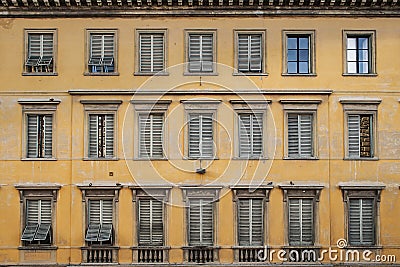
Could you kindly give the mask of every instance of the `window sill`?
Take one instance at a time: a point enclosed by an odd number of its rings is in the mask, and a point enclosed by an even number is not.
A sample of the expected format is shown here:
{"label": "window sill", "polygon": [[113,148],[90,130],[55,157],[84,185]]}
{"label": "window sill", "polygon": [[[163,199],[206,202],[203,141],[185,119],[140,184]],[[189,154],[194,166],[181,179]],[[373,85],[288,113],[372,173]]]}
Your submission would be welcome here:
{"label": "window sill", "polygon": [[267,160],[270,158],[266,157],[233,157],[232,160],[255,160],[253,161],[261,160],[259,161],[263,160]]}
{"label": "window sill", "polygon": [[57,161],[57,158],[21,158],[21,161]]}
{"label": "window sill", "polygon": [[207,160],[205,161],[210,160],[208,161],[215,160],[219,160],[219,158],[217,157],[183,157],[183,160]]}
{"label": "window sill", "polygon": [[344,249],[364,249],[362,250],[369,249],[383,249],[383,246],[377,245],[347,245]]}
{"label": "window sill", "polygon": [[376,73],[364,73],[366,74],[360,73],[343,73],[342,76],[347,77],[376,77],[379,75]]}
{"label": "window sill", "polygon": [[182,75],[187,76],[218,76],[218,73],[216,72],[192,72],[194,73],[190,72],[184,72],[184,74]]}
{"label": "window sill", "polygon": [[58,73],[56,72],[24,72],[23,71],[22,76],[58,76]]}
{"label": "window sill", "polygon": [[319,158],[317,157],[289,157],[287,156],[282,159],[287,160],[319,160]]}
{"label": "window sill", "polygon": [[132,75],[137,76],[169,76],[169,73],[167,72],[136,72]]}
{"label": "window sill", "polygon": [[322,248],[321,246],[313,245],[286,245],[281,247],[283,248],[281,249],[318,249]]}
{"label": "window sill", "polygon": [[119,73],[117,72],[104,73],[102,72],[94,73],[86,72],[85,71],[84,76],[119,76]]}
{"label": "window sill", "polygon": [[311,77],[317,77],[317,74],[315,73],[303,73],[305,74],[299,73],[282,73],[282,76],[295,76],[300,77],[298,76]]}
{"label": "window sill", "polygon": [[348,161],[378,161],[379,159],[378,157],[374,157],[368,158],[367,157],[363,158],[362,157],[356,158],[345,157],[343,160]]}
{"label": "window sill", "polygon": [[82,159],[85,161],[117,161],[120,159],[118,158],[86,158],[88,157]]}
{"label": "window sill", "polygon": [[137,161],[168,161],[168,158],[135,158],[132,160]]}
{"label": "window sill", "polygon": [[47,245],[31,245],[29,246],[20,246],[19,245],[18,250],[36,250],[34,251],[41,250],[57,250],[58,248],[57,246]]}
{"label": "window sill", "polygon": [[270,75],[268,73],[264,73],[263,71],[263,73],[249,72],[235,72],[231,75],[236,76],[266,76]]}

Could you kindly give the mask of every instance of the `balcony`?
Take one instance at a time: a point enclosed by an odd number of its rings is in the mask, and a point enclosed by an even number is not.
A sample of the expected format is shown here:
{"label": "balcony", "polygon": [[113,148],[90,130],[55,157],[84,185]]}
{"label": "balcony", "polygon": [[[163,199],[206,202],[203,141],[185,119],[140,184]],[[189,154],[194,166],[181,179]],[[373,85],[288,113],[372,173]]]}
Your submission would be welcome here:
{"label": "balcony", "polygon": [[100,264],[113,263],[117,263],[118,261],[118,247],[107,246],[94,246],[92,247],[85,247],[81,248],[82,250],[82,262],[85,263],[95,263]]}
{"label": "balcony", "polygon": [[318,261],[320,254],[320,248],[313,246],[289,246],[284,248],[286,252],[285,258],[286,258],[288,262],[307,262],[311,263],[314,262],[318,262]]}
{"label": "balcony", "polygon": [[159,263],[168,262],[169,251],[170,247],[160,246],[156,246],[150,247],[152,246],[148,247],[134,247],[132,248],[133,252],[133,262],[142,263]]}
{"label": "balcony", "polygon": [[237,247],[233,247],[234,251],[234,258],[235,262],[264,262],[268,259],[268,255],[265,255],[265,253],[268,253],[263,246],[241,246]]}
{"label": "balcony", "polygon": [[192,247],[184,247],[184,257],[186,262],[193,263],[203,263],[218,262],[218,249],[217,247],[207,246],[196,246]]}

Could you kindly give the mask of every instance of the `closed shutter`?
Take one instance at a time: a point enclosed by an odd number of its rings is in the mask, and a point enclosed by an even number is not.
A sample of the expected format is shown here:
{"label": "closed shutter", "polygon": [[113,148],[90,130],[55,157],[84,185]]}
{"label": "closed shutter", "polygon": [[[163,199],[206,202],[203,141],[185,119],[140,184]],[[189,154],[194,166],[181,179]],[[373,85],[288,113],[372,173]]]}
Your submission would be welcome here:
{"label": "closed shutter", "polygon": [[88,227],[85,239],[87,241],[109,241],[111,237],[112,233],[113,217],[113,200],[109,199],[110,200],[89,200],[88,205]]}
{"label": "closed shutter", "polygon": [[148,115],[139,115],[139,127],[140,131],[139,140],[139,157],[162,158],[164,154],[163,151],[163,132],[164,116],[161,114],[152,114]]}
{"label": "closed shutter", "polygon": [[313,157],[313,115],[309,114],[288,114],[288,153],[289,157]]}
{"label": "closed shutter", "polygon": [[189,62],[189,72],[213,72],[213,34],[189,34],[189,57],[188,55]]}
{"label": "closed shutter", "polygon": [[209,158],[213,157],[214,153],[213,128],[213,119],[212,114],[190,114],[189,117],[189,157],[198,158]]}
{"label": "closed shutter", "polygon": [[52,115],[27,115],[27,131],[28,129],[27,138],[27,158],[52,158]]}
{"label": "closed shutter", "polygon": [[33,60],[36,60],[36,65],[39,60],[42,53],[42,35],[40,34],[29,34],[28,37],[28,59],[27,64],[33,64]]}
{"label": "closed shutter", "polygon": [[258,72],[258,73],[262,72],[262,34],[238,34],[238,70],[241,72]]}
{"label": "closed shutter", "polygon": [[263,243],[263,208],[262,199],[240,199],[238,203],[238,216],[239,224],[238,222],[239,230],[239,246],[261,246]]}
{"label": "closed shutter", "polygon": [[349,157],[359,157],[360,155],[360,116],[358,115],[348,115],[348,122],[347,120],[348,126],[348,151]]}
{"label": "closed shutter", "polygon": [[105,120],[105,152],[106,152],[104,156],[107,158],[111,158],[114,157],[114,115],[110,114],[108,114],[104,116]]}
{"label": "closed shutter", "polygon": [[98,126],[99,116],[95,115],[89,115],[89,157],[99,157],[98,150],[99,142],[99,135]]}
{"label": "closed shutter", "polygon": [[89,157],[110,158],[114,156],[114,114],[99,115],[91,114],[89,116]]}
{"label": "closed shutter", "polygon": [[374,200],[371,198],[355,199],[351,198],[349,201],[349,240],[350,244],[355,245],[373,245],[375,242],[375,226],[374,219],[375,215],[374,210]]}
{"label": "closed shutter", "polygon": [[139,245],[163,245],[163,204],[161,201],[150,199],[143,199],[139,201]]}
{"label": "closed shutter", "polygon": [[314,241],[313,234],[314,236],[313,209],[313,199],[303,198],[289,198],[289,213],[288,211],[289,218],[289,245],[313,245]]}
{"label": "closed shutter", "polygon": [[26,241],[41,241],[46,240],[49,234],[50,229],[52,222],[52,215],[51,200],[26,200],[26,225],[22,235],[21,240]]}
{"label": "closed shutter", "polygon": [[160,33],[150,34],[142,33],[144,34],[140,34],[140,43],[139,54],[140,52],[139,61],[139,72],[158,72],[164,70],[164,34]]}
{"label": "closed shutter", "polygon": [[262,114],[239,114],[239,157],[258,157],[262,156],[263,148],[262,139],[263,141],[263,133],[262,135],[263,129]]}
{"label": "closed shutter", "polygon": [[189,209],[189,245],[194,246],[213,246],[213,204],[212,199],[191,199]]}

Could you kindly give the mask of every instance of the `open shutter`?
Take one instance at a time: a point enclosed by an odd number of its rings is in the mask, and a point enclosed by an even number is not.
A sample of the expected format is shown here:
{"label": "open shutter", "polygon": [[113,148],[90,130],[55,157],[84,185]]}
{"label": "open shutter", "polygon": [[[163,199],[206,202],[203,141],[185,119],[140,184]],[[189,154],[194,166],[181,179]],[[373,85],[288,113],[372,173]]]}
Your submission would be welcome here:
{"label": "open shutter", "polygon": [[112,232],[113,218],[113,201],[110,199],[106,200],[100,200],[101,208],[101,227],[99,233],[98,241],[106,241],[110,240]]}
{"label": "open shutter", "polygon": [[289,213],[288,211],[289,218],[289,245],[313,245],[313,199],[293,198],[289,198]]}
{"label": "open shutter", "polygon": [[27,119],[28,123],[27,128],[28,133],[27,134],[27,157],[29,158],[33,158],[38,157],[38,153],[39,153],[38,149],[39,135],[39,116],[37,115],[27,115]]}
{"label": "open shutter", "polygon": [[21,240],[26,241],[34,241],[32,240],[41,241],[46,240],[49,233],[52,221],[51,216],[52,211],[51,210],[51,200],[27,200],[26,205],[26,225],[22,235]]}
{"label": "open shutter", "polygon": [[348,151],[349,157],[359,157],[360,155],[360,116],[358,115],[348,115],[347,119],[348,127]]}
{"label": "open shutter", "polygon": [[91,72],[96,72],[101,71],[100,67],[101,65],[101,61],[103,54],[103,35],[95,34],[91,34],[90,37],[90,55],[88,65],[93,68],[90,69]]}
{"label": "open shutter", "polygon": [[89,155],[87,156],[92,157],[96,157],[100,156],[98,154],[98,124],[99,116],[97,115],[91,115],[93,114],[89,115]]}
{"label": "open shutter", "polygon": [[105,120],[105,157],[110,158],[114,157],[114,115],[112,114],[108,114],[104,116]]}
{"label": "open shutter", "polygon": [[300,156],[303,157],[311,157],[313,156],[313,152],[312,137],[313,136],[312,129],[313,131],[312,123],[313,125],[312,119],[312,115],[310,114],[301,114],[300,116],[299,114],[300,126]]}
{"label": "open shutter", "polygon": [[38,240],[41,241],[46,240],[47,236],[49,235],[50,229],[52,222],[52,215],[51,200],[39,200],[40,213],[40,217],[39,226],[36,234],[34,240]]}
{"label": "open shutter", "polygon": [[31,68],[27,70],[34,71],[31,67],[37,66],[41,56],[41,35],[39,34],[29,34],[28,37],[28,49],[27,58],[25,64],[28,68],[29,66]]}
{"label": "open shutter", "polygon": [[263,207],[261,199],[240,199],[238,209],[239,231],[239,246],[259,246],[263,244]]}
{"label": "open shutter", "polygon": [[52,115],[45,115],[44,118],[44,134],[43,132],[44,139],[43,144],[44,142],[44,157],[51,158],[52,156],[52,141],[53,143],[52,137],[53,123],[53,119]]}
{"label": "open shutter", "polygon": [[139,65],[140,72],[158,72],[164,70],[164,34],[159,33],[155,34],[146,34],[142,33],[144,34],[140,34],[140,52],[139,50],[140,55],[139,60],[140,60]]}
{"label": "open shutter", "polygon": [[114,58],[115,48],[114,35],[112,34],[107,34],[103,35],[103,47],[102,64],[104,68],[103,71],[106,72],[114,72]]}

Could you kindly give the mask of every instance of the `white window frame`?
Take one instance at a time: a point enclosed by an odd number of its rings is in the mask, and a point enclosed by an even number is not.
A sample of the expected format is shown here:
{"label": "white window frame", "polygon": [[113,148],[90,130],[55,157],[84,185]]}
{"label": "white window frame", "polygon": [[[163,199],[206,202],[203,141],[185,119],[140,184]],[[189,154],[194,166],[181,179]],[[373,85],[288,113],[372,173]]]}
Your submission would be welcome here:
{"label": "white window frame", "polygon": [[[218,159],[218,141],[217,116],[217,110],[219,105],[221,101],[217,100],[184,100],[180,102],[183,103],[185,110],[185,138],[184,144],[185,142],[184,157],[186,159],[191,159],[195,160],[200,159]],[[212,114],[213,126],[213,144],[214,142],[213,151],[213,157],[189,157],[189,123],[191,114]]]}
{"label": "white window frame", "polygon": [[[343,51],[343,76],[377,76],[376,67],[376,30],[343,30],[342,34],[343,36],[343,45],[342,43]],[[370,69],[368,73],[349,73],[348,69],[347,48],[347,39],[350,37],[369,37],[369,58],[370,56],[369,65]]]}
{"label": "white window frame", "polygon": [[[84,134],[84,160],[118,160],[117,152],[118,150],[118,135],[119,137],[118,130],[118,109],[122,101],[120,100],[81,100],[80,103],[83,104],[85,114],[84,118],[85,124],[84,122],[85,127]],[[114,116],[114,130],[113,149],[114,149],[112,157],[90,157],[89,152],[90,147],[89,138],[89,132],[90,128],[89,121],[89,116],[92,115],[109,115],[109,114]]]}
{"label": "white window frame", "polygon": [[19,191],[20,199],[20,205],[21,231],[21,238],[23,233],[26,226],[27,206],[27,201],[34,200],[32,201],[42,200],[46,200],[51,201],[51,225],[48,233],[50,236],[50,244],[44,243],[31,244],[24,242],[26,241],[21,241],[20,248],[35,249],[35,250],[46,249],[56,250],[58,248],[55,246],[56,242],[56,229],[57,231],[56,222],[56,218],[57,212],[56,207],[58,192],[60,190],[61,186],[57,184],[41,185],[36,185],[18,184],[14,187]]}
{"label": "white window frame", "polygon": [[[342,190],[343,202],[344,200],[345,234],[346,239],[348,242],[347,248],[381,248],[380,239],[380,210],[381,192],[386,188],[385,184],[378,182],[342,182],[337,186]],[[359,243],[354,244],[351,239],[349,235],[349,219],[350,199],[373,199],[374,227],[374,237],[373,244],[363,244]]]}
{"label": "white window frame", "polygon": [[[282,53],[283,57],[283,62],[282,67],[283,65],[282,74],[284,76],[316,76],[316,69],[315,36],[315,30],[282,30],[282,40],[283,48]],[[309,73],[288,73],[288,65],[287,50],[288,52],[287,38],[290,36],[294,36],[298,37],[303,36],[309,38]]]}
{"label": "white window frame", "polygon": [[[24,68],[22,75],[25,76],[56,76],[58,75],[57,70],[57,39],[58,41],[57,33],[57,29],[25,29],[24,32],[25,39],[24,52],[24,60],[23,64]],[[46,72],[40,71],[27,71],[26,65],[27,59],[28,61],[29,47],[29,35],[32,34],[51,34],[53,38],[53,44],[52,67],[52,71],[44,71]],[[41,62],[41,60],[38,61],[38,66],[44,66],[48,64],[47,62]]]}
{"label": "white window frame", "polygon": [[[192,29],[188,30],[185,30],[185,38],[186,42],[185,47],[185,64],[184,75],[187,76],[213,76],[218,75],[217,70],[217,50],[216,52],[217,46],[217,30],[215,29]],[[212,35],[213,41],[213,54],[212,71],[208,72],[204,71],[205,72],[199,71],[201,72],[191,72],[189,68],[189,45],[190,45],[189,41],[189,37],[191,34],[200,35],[204,34],[207,35]]]}
{"label": "white window frame", "polygon": [[[258,30],[254,29],[256,30],[234,30],[234,38],[235,38],[234,42],[235,46],[234,48],[235,62],[233,75],[257,76],[267,76],[268,74],[266,70],[267,69],[267,65],[266,61],[267,57],[266,40],[267,33],[266,35],[266,30]],[[239,71],[239,35],[261,35],[261,70],[260,72],[256,72],[252,71],[244,72]]]}
{"label": "white window frame", "polygon": [[[135,122],[135,128],[137,129],[134,133],[134,147],[137,149],[134,149],[134,160],[163,160],[167,159],[168,151],[168,133],[168,126],[166,118],[167,118],[168,114],[167,114],[169,106],[172,101],[170,100],[131,100],[131,104],[133,105],[135,114],[134,118]],[[142,157],[140,154],[140,123],[139,119],[141,115],[142,116],[152,115],[153,114],[158,114],[163,116],[163,130],[162,134],[163,156],[161,157]]]}
{"label": "white window frame", "polygon": [[[58,99],[49,98],[51,99],[19,99],[18,102],[22,107],[22,129],[24,129],[22,137],[22,155],[21,160],[56,160],[57,151],[56,150],[57,139],[56,136],[56,113],[58,105],[62,102]],[[28,115],[48,115],[52,116],[52,157],[28,157]]]}
{"label": "white window frame", "polygon": [[[382,100],[378,98],[353,97],[355,98],[342,98],[338,101],[342,104],[344,115],[344,143],[344,160],[378,160],[378,139],[378,107]],[[370,141],[371,152],[372,156],[370,157],[358,157],[350,156],[348,150],[349,146],[348,125],[348,115],[368,115],[372,117],[372,122],[370,125],[372,128],[371,132],[372,138]]]}
{"label": "white window frame", "polygon": [[[303,100],[298,99],[294,100],[280,100],[280,102],[283,106],[284,112],[284,124],[285,144],[284,159],[302,160],[303,159],[318,159],[318,129],[317,125],[318,121],[317,114],[318,105],[323,101],[316,99],[308,99]],[[299,115],[304,114],[308,114],[312,115],[312,156],[297,157],[289,156],[288,141],[289,141],[288,134],[288,114],[297,114]]]}
{"label": "white window frame", "polygon": [[[168,75],[167,67],[168,57],[168,29],[136,29],[136,44],[135,71],[134,75],[138,75],[136,76],[143,75],[143,76],[150,75],[148,76],[157,75]],[[159,71],[155,71],[147,72],[141,71],[140,64],[141,53],[140,50],[141,45],[140,40],[140,36],[143,34],[162,34],[163,36],[163,66],[164,66],[163,70]]]}
{"label": "white window frame", "polygon": [[[118,70],[118,29],[86,29],[86,51],[85,66],[85,70],[84,75],[87,76],[117,76],[119,75]],[[89,63],[91,51],[91,36],[93,35],[113,35],[114,37],[114,44],[113,63],[114,71],[110,72],[93,72],[90,70]]]}

